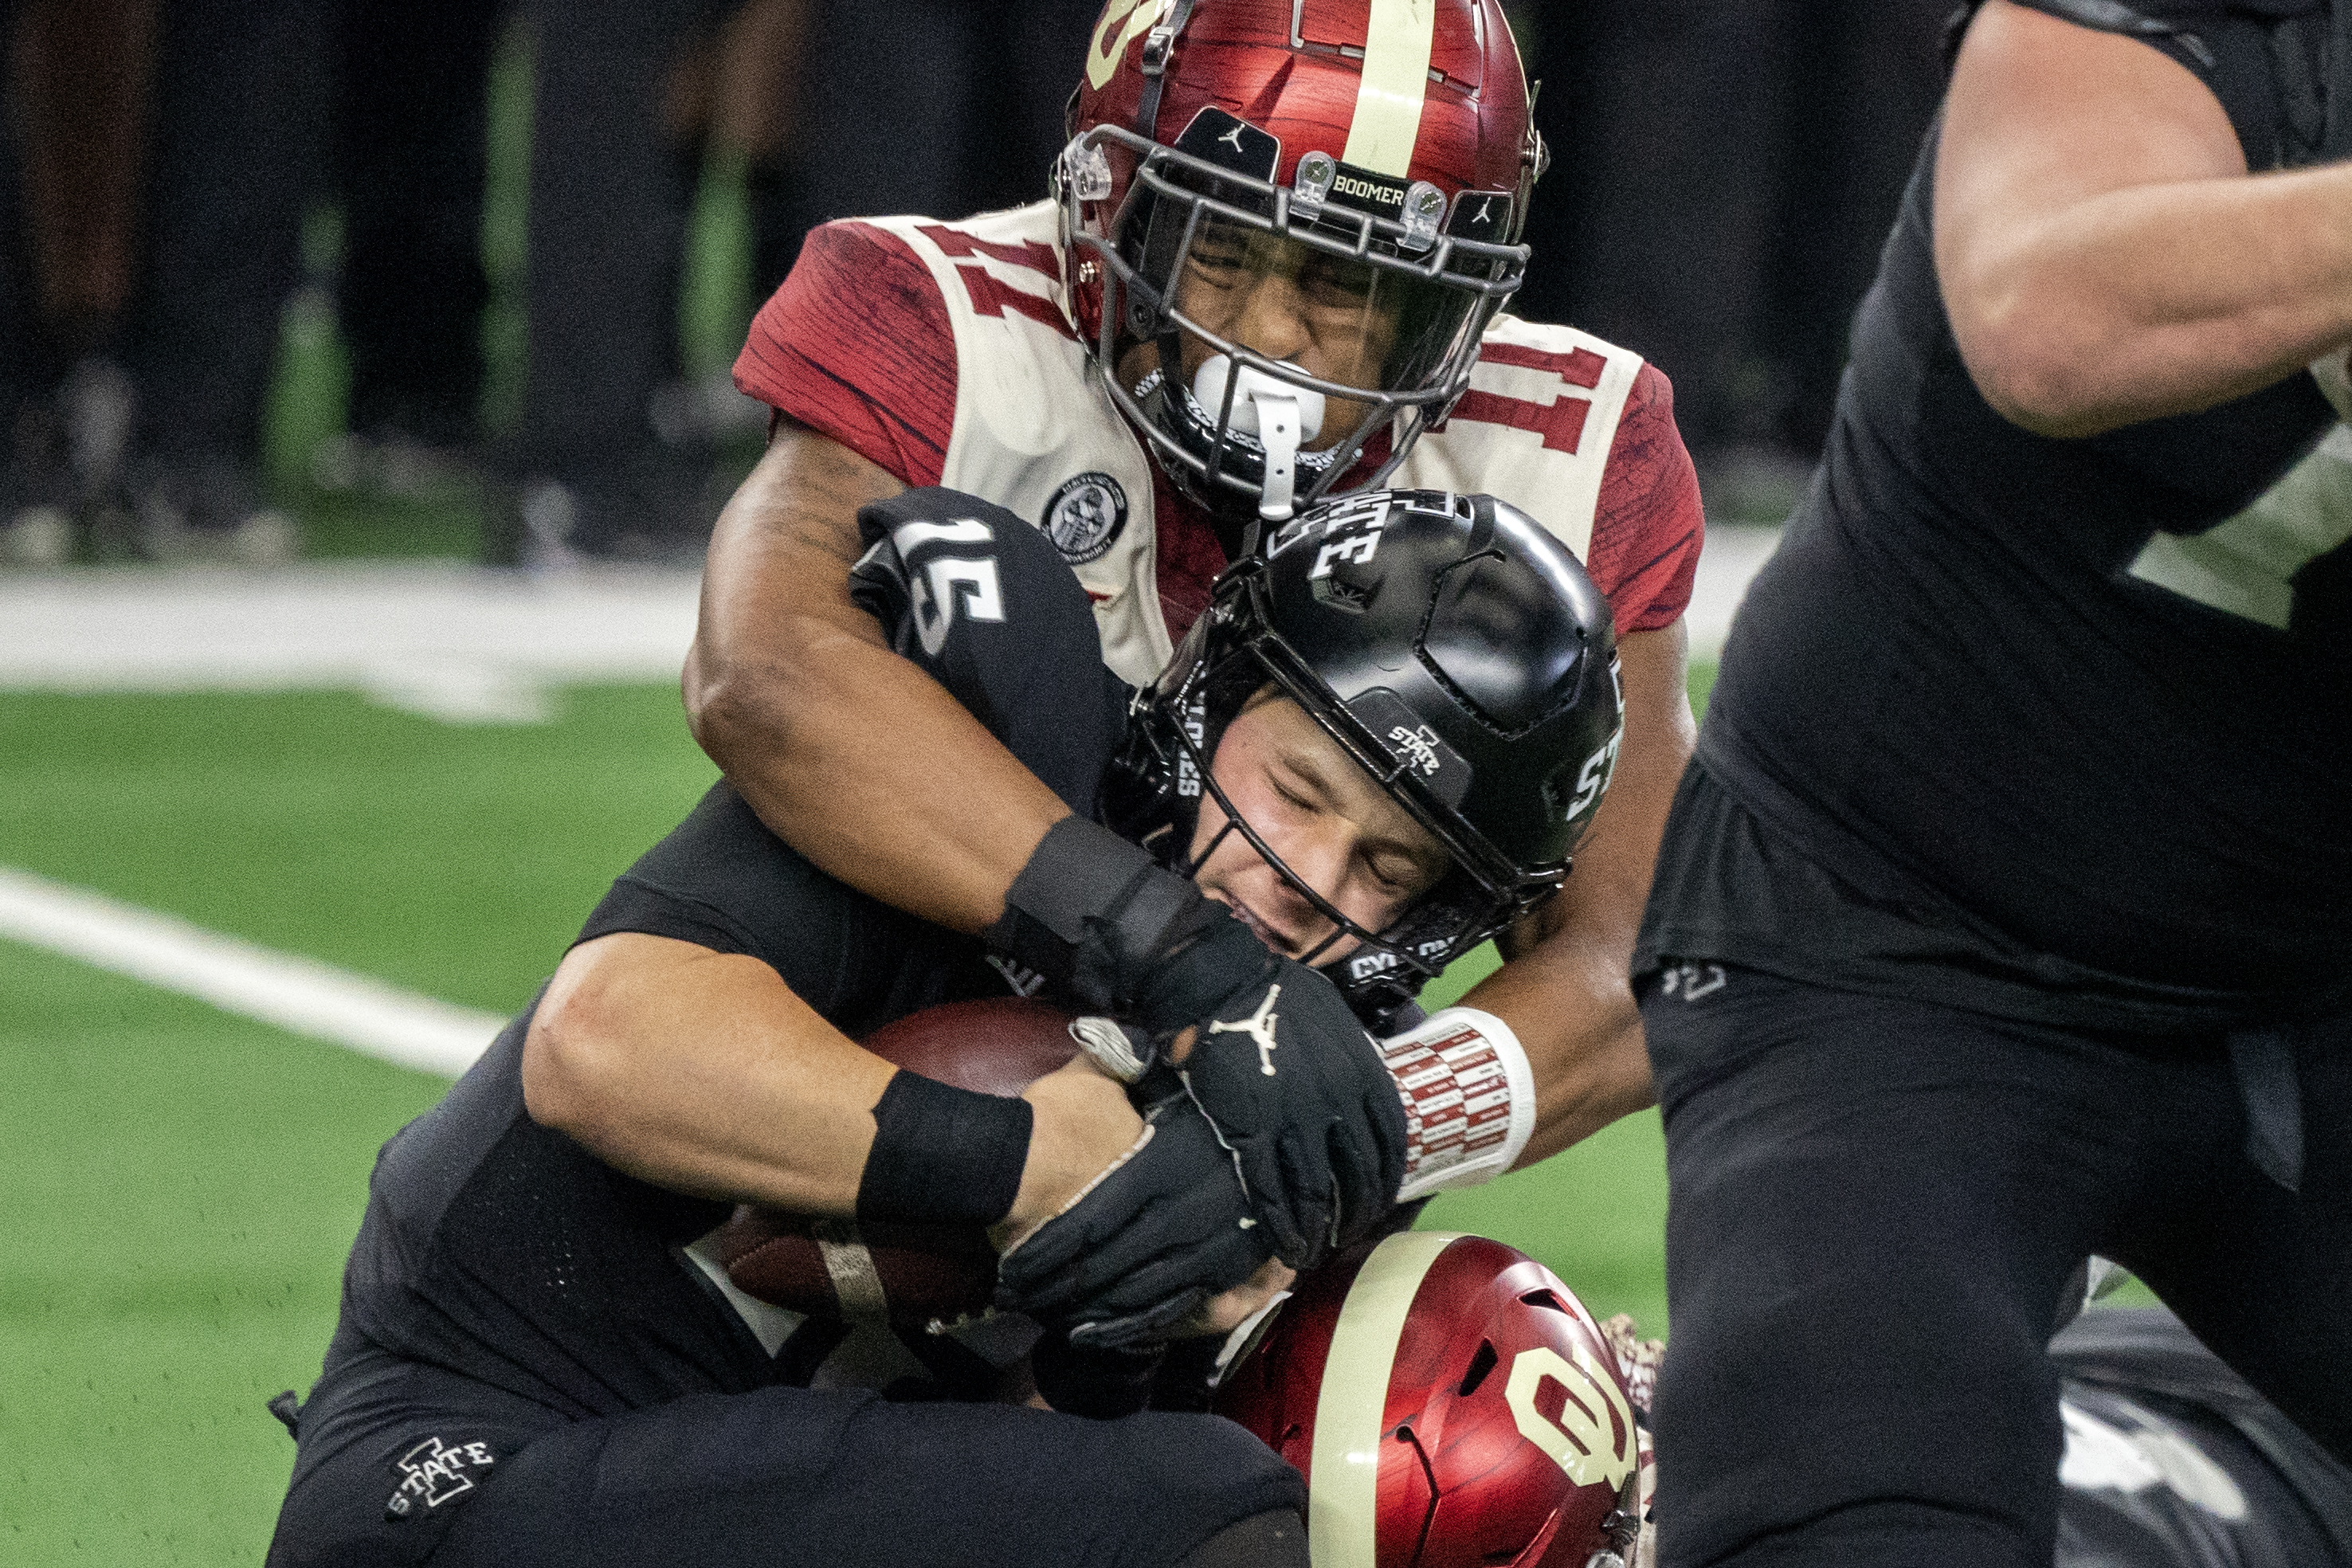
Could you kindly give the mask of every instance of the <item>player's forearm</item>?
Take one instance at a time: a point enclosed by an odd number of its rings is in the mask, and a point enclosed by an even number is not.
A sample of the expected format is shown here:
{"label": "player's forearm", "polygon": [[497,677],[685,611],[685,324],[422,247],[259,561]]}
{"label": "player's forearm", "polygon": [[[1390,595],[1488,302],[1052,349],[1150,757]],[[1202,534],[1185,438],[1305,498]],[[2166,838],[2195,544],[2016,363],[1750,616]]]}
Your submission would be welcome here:
{"label": "player's forearm", "polygon": [[682,686],[695,736],[769,827],[824,870],[856,889],[940,925],[976,933],[1002,914],[1003,895],[1045,832],[1067,809],[943,689],[886,647],[879,626],[848,597],[849,573],[860,552],[856,509],[904,488],[875,464],[808,430],[786,427],[722,513],[710,548],[697,636]]}
{"label": "player's forearm", "polygon": [[2200,410],[2260,390],[2352,339],[2352,165],[2323,170],[2111,192],[2011,235],[1965,285],[1976,301],[1953,314],[1964,358],[1980,389],[2008,418],[2045,435],[2084,436],[2155,417]]}
{"label": "player's forearm", "polygon": [[583,944],[566,956],[538,1008],[525,1046],[522,1077],[527,1106],[535,1121],[567,1134],[615,1168],[670,1190],[714,1198],[751,1200],[806,1214],[851,1214],[875,1127],[870,1113],[895,1068],[848,1041],[791,992],[771,968],[756,960],[642,933],[615,933]]}
{"label": "player's forearm", "polygon": [[738,668],[711,686],[698,713],[697,736],[766,825],[829,875],[880,900],[947,928],[976,935],[1003,915],[1004,895],[1048,828],[1069,809],[941,688],[896,654],[821,626],[780,631],[776,664]]}
{"label": "player's forearm", "polygon": [[[524,1051],[523,1089],[532,1119],[568,1135],[616,1169],[672,1191],[815,1215],[851,1215],[879,1189],[934,1188],[953,1199],[989,1172],[958,1170],[963,1152],[929,1140],[894,1151],[889,1132],[877,1131],[877,1109],[898,1069],[842,1036],[761,962],[657,936],[623,932],[594,939],[568,953],[536,1013]],[[1007,1219],[1024,1226],[1050,1216],[1131,1146],[1141,1127],[1121,1088],[1081,1062],[1034,1082],[1022,1097],[1033,1108],[1027,1140],[972,1152],[982,1165],[1017,1159],[1021,1176]],[[867,1169],[878,1153],[925,1167],[909,1181],[872,1183]]]}
{"label": "player's forearm", "polygon": [[1462,1005],[1493,1014],[1511,1028],[1527,1054],[1536,1088],[1536,1126],[1516,1166],[1531,1165],[1655,1100],[1640,1017],[1626,980],[1624,963],[1573,952],[1573,940],[1556,952],[1538,951],[1507,965],[1465,996]]}

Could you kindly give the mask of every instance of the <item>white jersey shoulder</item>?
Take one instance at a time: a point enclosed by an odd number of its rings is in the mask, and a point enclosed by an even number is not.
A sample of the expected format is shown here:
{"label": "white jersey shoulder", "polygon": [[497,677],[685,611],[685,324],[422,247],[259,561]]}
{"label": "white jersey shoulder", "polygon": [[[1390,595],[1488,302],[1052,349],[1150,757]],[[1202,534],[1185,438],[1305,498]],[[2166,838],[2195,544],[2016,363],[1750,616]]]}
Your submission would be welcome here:
{"label": "white jersey shoulder", "polygon": [[1572,328],[1525,321],[1507,314],[1497,316],[1482,338],[1482,358],[1472,370],[1468,390],[1444,426],[1423,436],[1388,480],[1392,486],[1489,493],[1533,515],[1586,561],[1606,466],[1627,401],[1643,361],[1638,355]]}
{"label": "white jersey shoulder", "polygon": [[1156,677],[1173,651],[1157,596],[1152,461],[1092,374],[1063,301],[1055,207],[1050,200],[949,224],[915,216],[866,220],[903,241],[934,275],[952,326],[957,363],[956,408],[940,483],[1003,505],[1047,533],[1093,599],[1106,664],[1122,679],[1139,687]]}
{"label": "white jersey shoulder", "polygon": [[[1107,666],[1139,687],[1157,676],[1173,650],[1157,595],[1153,461],[1094,376],[1064,304],[1055,206],[1045,202],[950,223],[913,216],[866,220],[898,237],[933,273],[952,327],[957,364],[956,408],[940,483],[1003,505],[1048,534],[1093,600]],[[1642,360],[1635,354],[1570,328],[1527,322],[1504,314],[1489,325],[1465,395],[1444,426],[1423,436],[1388,481],[1394,486],[1490,493],[1528,512],[1586,558],[1610,448]]]}

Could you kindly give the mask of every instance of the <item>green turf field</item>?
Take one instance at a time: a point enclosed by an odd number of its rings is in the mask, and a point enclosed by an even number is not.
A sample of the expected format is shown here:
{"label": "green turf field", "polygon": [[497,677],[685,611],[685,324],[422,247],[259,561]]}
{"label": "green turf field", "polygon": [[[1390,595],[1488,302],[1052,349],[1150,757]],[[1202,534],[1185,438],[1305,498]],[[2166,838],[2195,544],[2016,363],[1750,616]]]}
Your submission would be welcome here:
{"label": "green turf field", "polygon": [[[0,1563],[248,1564],[259,1560],[294,1449],[260,1402],[316,1376],[374,1149],[445,1085],[20,945],[0,944]],[[674,687],[572,689],[554,724],[523,728],[452,728],[338,694],[175,697],[0,695],[0,862],[479,1009],[507,1013],[526,1000],[611,877],[683,814],[714,773],[686,733]],[[1656,1119],[1634,1118],[1538,1169],[1436,1204],[1431,1222],[1503,1237],[1549,1262],[1602,1313],[1624,1310],[1662,1329],[1664,1181]]]}

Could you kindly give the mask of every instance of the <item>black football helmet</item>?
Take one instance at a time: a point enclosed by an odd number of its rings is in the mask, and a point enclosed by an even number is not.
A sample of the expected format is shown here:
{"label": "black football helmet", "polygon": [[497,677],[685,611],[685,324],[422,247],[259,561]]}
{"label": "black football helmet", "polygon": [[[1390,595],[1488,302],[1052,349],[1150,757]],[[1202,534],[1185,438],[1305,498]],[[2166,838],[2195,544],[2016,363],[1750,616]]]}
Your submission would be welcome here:
{"label": "black football helmet", "polygon": [[[1157,682],[1136,696],[1125,744],[1105,775],[1104,821],[1187,875],[1217,846],[1192,849],[1203,788],[1220,803],[1228,832],[1238,831],[1335,929],[1309,963],[1347,935],[1360,945],[1327,967],[1360,1014],[1391,1014],[1454,959],[1538,905],[1558,888],[1613,771],[1623,718],[1611,609],[1571,551],[1527,514],[1491,498],[1435,491],[1370,491],[1320,502],[1277,530],[1262,556],[1241,560],[1218,577],[1211,603]],[[1383,931],[1363,930],[1293,872],[1225,797],[1210,765],[1224,731],[1253,694],[1271,684],[1291,699],[1450,854],[1452,869]]]}

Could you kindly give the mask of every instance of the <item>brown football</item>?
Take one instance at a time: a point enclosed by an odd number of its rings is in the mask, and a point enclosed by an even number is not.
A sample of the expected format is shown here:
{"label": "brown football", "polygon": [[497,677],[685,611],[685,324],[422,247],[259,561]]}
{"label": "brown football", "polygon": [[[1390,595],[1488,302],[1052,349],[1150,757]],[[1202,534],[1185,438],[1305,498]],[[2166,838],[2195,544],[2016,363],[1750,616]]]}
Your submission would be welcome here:
{"label": "brown football", "polygon": [[[995,1253],[981,1226],[898,1225],[807,1215],[745,1204],[739,1206],[718,1237],[719,1258],[735,1286],[758,1299],[812,1315],[887,1319],[918,1325],[974,1314],[988,1307],[995,1286]],[[1077,1049],[1067,1029],[1071,1016],[1045,1003],[1005,996],[943,1004],[902,1017],[868,1036],[864,1047],[904,1069],[976,1092],[1015,1097],[1035,1079],[1066,1064]]]}

